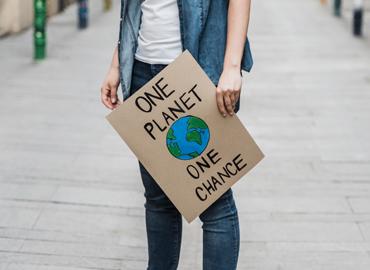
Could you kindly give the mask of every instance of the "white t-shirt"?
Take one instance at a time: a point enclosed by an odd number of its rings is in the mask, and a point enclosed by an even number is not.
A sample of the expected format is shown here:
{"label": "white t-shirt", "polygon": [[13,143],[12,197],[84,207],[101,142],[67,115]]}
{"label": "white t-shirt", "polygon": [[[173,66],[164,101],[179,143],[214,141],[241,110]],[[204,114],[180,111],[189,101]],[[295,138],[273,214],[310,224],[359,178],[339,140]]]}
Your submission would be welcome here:
{"label": "white t-shirt", "polygon": [[141,24],[139,29],[138,46],[135,54],[135,58],[143,62],[151,64],[168,64],[174,60],[178,55],[182,53],[182,47],[180,30],[179,15],[177,0],[145,0],[141,5],[142,15]]}

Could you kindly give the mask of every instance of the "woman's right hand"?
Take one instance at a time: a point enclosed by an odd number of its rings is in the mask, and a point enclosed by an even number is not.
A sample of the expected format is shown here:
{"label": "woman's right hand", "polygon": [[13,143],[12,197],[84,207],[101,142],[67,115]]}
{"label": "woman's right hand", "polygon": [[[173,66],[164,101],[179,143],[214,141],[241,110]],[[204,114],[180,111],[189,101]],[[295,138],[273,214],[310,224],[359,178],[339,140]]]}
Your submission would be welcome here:
{"label": "woman's right hand", "polygon": [[120,80],[119,69],[120,68],[111,66],[101,87],[101,100],[104,105],[108,108],[112,110],[116,108],[117,106],[121,104],[121,102],[118,97],[117,94],[117,90],[120,83]]}

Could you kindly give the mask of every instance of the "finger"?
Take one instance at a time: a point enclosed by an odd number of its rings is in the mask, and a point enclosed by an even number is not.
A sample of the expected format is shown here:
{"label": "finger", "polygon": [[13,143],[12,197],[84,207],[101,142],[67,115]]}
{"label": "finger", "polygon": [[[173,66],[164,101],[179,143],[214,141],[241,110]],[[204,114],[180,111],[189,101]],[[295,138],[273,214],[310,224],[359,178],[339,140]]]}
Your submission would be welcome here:
{"label": "finger", "polygon": [[216,90],[216,100],[218,108],[221,114],[225,117],[226,115],[226,110],[224,105],[223,94],[222,90],[221,89],[217,87]]}
{"label": "finger", "polygon": [[101,89],[101,98],[102,102],[107,108],[112,109],[113,109],[113,106],[111,102],[110,96],[110,92],[108,88],[104,86]]}
{"label": "finger", "polygon": [[231,115],[233,115],[233,110],[231,101],[230,96],[230,91],[225,91],[223,97],[224,97],[224,101],[226,108],[227,112]]}
{"label": "finger", "polygon": [[113,108],[114,108],[118,107],[121,103],[121,102],[118,97],[117,92],[117,87],[111,87],[110,95],[112,106],[113,104]]}
{"label": "finger", "polygon": [[114,104],[116,103],[118,98],[117,97],[117,87],[113,86],[110,85],[110,95],[111,103]]}
{"label": "finger", "polygon": [[233,109],[234,109],[236,101],[235,96],[235,92],[233,89],[230,93],[229,98],[230,96],[231,105]]}

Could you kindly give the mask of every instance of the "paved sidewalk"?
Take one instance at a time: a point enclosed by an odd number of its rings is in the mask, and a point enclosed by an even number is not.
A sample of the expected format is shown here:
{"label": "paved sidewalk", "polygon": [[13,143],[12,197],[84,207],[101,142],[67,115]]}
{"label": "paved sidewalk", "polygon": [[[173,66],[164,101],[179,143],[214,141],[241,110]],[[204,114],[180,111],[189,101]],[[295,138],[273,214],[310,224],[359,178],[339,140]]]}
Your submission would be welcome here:
{"label": "paved sidewalk", "polygon": [[[301,1],[291,0],[262,0],[253,2],[250,35],[255,64],[252,74],[245,74],[240,116],[266,155],[264,161],[234,187],[241,226],[241,249],[238,269],[253,270],[370,270],[370,44],[365,40],[352,38],[350,31],[329,14],[316,0]],[[83,270],[92,269],[115,270],[132,270],[145,269],[147,256],[142,187],[136,159],[104,118],[108,111],[100,104],[99,87],[108,67],[118,34],[119,8],[117,0],[111,13],[101,13],[101,1],[90,1],[92,11],[90,28],[81,32],[76,29],[76,6],[69,7],[62,15],[52,18],[48,26],[49,44],[47,61],[36,64],[32,62],[32,31],[0,40],[0,270]],[[188,226],[185,220],[180,270],[201,269],[202,250],[201,225],[198,220]]]}

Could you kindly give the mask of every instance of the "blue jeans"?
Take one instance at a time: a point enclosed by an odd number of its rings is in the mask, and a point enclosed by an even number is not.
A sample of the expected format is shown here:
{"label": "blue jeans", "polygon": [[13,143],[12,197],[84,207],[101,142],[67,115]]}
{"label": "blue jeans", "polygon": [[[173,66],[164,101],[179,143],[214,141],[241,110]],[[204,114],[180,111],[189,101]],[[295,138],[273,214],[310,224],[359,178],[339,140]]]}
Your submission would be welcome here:
{"label": "blue jeans", "polygon": [[[145,189],[145,215],[148,246],[148,256],[149,258],[147,270],[176,270],[178,265],[181,245],[182,231],[182,219],[181,215],[139,160],[139,167],[143,184]],[[234,270],[237,266],[240,242],[238,214],[234,200],[231,188],[199,216],[202,222],[203,236],[203,270]],[[150,64],[135,60],[134,63],[130,96],[152,78],[166,66],[165,64]]]}

